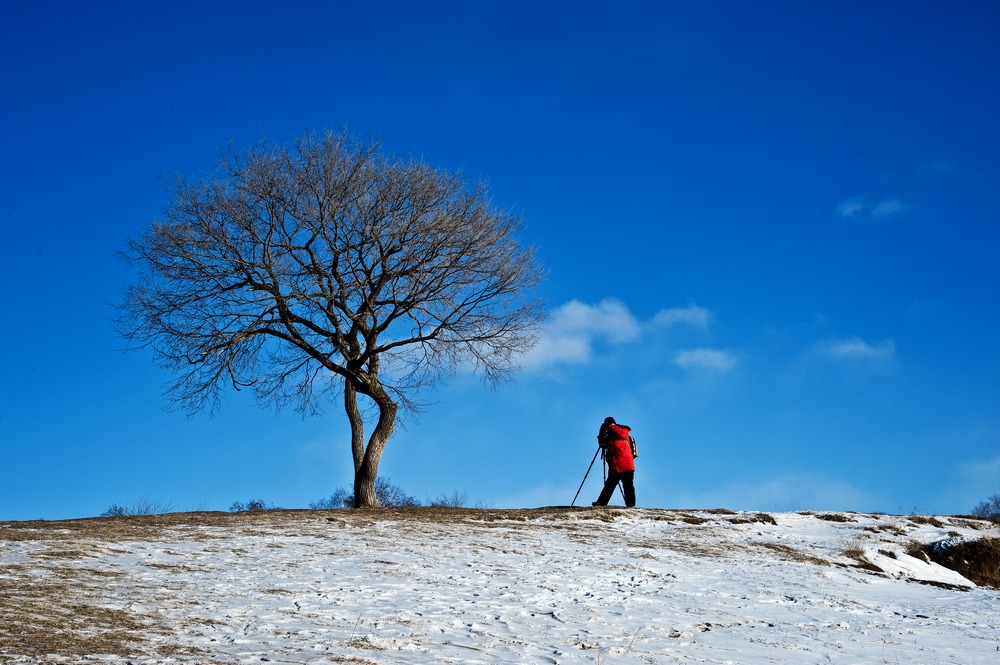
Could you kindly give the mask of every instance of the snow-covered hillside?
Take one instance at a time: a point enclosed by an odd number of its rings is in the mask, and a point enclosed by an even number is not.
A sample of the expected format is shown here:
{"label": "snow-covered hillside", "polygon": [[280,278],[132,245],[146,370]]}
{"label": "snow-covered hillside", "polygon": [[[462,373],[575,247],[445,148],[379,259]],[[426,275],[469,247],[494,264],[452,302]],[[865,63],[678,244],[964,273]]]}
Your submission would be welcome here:
{"label": "snow-covered hillside", "polygon": [[374,511],[276,511],[237,514],[201,513],[69,521],[0,523],[0,662],[227,663],[933,663],[1000,663],[1000,590],[975,586],[954,572],[908,555],[914,541],[927,543],[951,537],[1000,536],[993,524],[965,519],[852,514],[600,509],[475,510],[418,508]]}

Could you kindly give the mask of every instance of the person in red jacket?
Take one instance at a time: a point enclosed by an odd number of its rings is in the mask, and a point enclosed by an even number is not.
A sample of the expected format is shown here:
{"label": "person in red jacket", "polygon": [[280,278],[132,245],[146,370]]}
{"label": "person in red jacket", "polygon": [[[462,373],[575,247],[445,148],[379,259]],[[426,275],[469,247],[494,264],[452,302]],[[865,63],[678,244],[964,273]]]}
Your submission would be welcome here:
{"label": "person in red jacket", "polygon": [[616,423],[613,417],[607,417],[601,426],[597,437],[599,445],[604,452],[604,458],[608,465],[609,473],[599,497],[592,505],[597,506],[606,506],[616,488],[621,482],[626,506],[635,507],[634,473],[635,467],[633,452],[630,440],[630,427]]}

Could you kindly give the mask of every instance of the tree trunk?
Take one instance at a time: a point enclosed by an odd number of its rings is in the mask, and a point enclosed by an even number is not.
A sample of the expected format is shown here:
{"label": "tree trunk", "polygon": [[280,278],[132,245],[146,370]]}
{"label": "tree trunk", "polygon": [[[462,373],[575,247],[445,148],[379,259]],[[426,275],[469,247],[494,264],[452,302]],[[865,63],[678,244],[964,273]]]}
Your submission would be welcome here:
{"label": "tree trunk", "polygon": [[345,405],[352,427],[352,446],[355,461],[354,508],[378,507],[379,503],[375,488],[380,460],[388,441],[395,429],[395,422],[398,406],[380,386],[369,396],[375,403],[379,414],[377,422],[365,448],[364,443],[363,420],[357,407],[357,392],[349,383],[345,389]]}
{"label": "tree trunk", "polygon": [[351,427],[352,449],[355,476],[357,474],[362,465],[365,451],[364,438],[364,422],[357,404],[357,391],[353,384],[349,381],[345,381],[345,389],[344,393],[345,403],[345,408]]}

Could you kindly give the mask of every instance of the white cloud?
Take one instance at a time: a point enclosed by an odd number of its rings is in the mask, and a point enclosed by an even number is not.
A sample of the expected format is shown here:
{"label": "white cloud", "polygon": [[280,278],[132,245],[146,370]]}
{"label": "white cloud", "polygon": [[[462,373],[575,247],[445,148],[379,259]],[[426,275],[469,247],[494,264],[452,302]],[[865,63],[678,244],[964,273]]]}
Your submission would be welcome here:
{"label": "white cloud", "polygon": [[667,328],[673,327],[677,325],[689,325],[697,328],[706,329],[708,328],[712,315],[711,311],[703,307],[693,304],[691,304],[684,308],[673,308],[661,310],[654,316],[652,321],[653,325],[660,327]]}
{"label": "white cloud", "polygon": [[837,215],[844,219],[850,219],[862,216],[866,208],[865,197],[855,197],[841,202],[837,207]]}
{"label": "white cloud", "polygon": [[679,351],[674,357],[674,363],[685,369],[707,369],[722,372],[726,372],[734,368],[739,361],[734,354],[728,351],[708,348],[699,348],[697,349]]}
{"label": "white cloud", "polygon": [[857,337],[838,340],[834,339],[819,343],[815,349],[821,356],[836,360],[889,362],[895,358],[895,344],[893,340],[885,340],[876,344],[870,344]]}
{"label": "white cloud", "polygon": [[637,338],[642,327],[623,302],[608,297],[596,305],[589,305],[577,300],[573,300],[553,310],[543,328],[538,344],[523,359],[524,367],[534,367],[557,363],[584,363],[590,360],[594,343],[600,340],[613,344],[620,344]]}
{"label": "white cloud", "polygon": [[907,205],[895,199],[888,199],[882,201],[873,207],[871,214],[872,218],[878,220],[899,215],[905,213],[908,209]]}
{"label": "white cloud", "polygon": [[[661,309],[649,320],[639,321],[623,302],[614,298],[605,298],[594,306],[574,299],[552,310],[544,325],[537,344],[522,360],[522,367],[535,368],[555,364],[584,364],[592,359],[595,348],[601,345],[619,346],[639,339],[643,334],[683,325],[703,330],[708,328],[712,315],[710,310],[692,303],[685,307]],[[725,359],[708,357],[700,358],[696,354],[681,360],[690,364],[707,364],[719,369],[720,363],[726,365]]]}
{"label": "white cloud", "polygon": [[866,341],[858,337],[832,338],[817,342],[802,354],[795,366],[795,371],[810,375],[819,372],[832,371],[843,374],[849,378],[857,380],[890,373],[897,368],[897,356],[895,342],[890,339],[874,342]]}
{"label": "white cloud", "polygon": [[601,301],[595,306],[590,305],[574,300],[556,309],[551,316],[547,327],[549,331],[561,334],[574,334],[585,333],[600,337],[605,337],[614,342],[624,342],[638,337],[640,328],[639,324],[626,305],[617,299],[608,298]]}
{"label": "white cloud", "polygon": [[873,203],[868,195],[862,195],[843,200],[836,208],[836,215],[845,220],[868,221],[883,221],[906,214],[912,207],[908,204],[896,198],[885,198]]}

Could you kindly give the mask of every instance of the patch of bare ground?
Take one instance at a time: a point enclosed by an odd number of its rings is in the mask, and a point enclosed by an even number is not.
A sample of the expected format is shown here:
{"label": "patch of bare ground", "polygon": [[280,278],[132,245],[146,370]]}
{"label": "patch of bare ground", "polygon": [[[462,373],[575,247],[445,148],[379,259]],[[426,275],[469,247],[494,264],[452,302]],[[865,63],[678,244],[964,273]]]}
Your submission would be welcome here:
{"label": "patch of bare ground", "polygon": [[751,543],[751,545],[760,548],[777,555],[781,559],[820,566],[831,566],[830,562],[824,559],[808,554],[789,546],[778,543],[760,541]]}
{"label": "patch of bare ground", "polygon": [[7,654],[34,657],[54,655],[65,656],[99,653],[122,657],[134,656],[139,653],[135,635],[141,634],[144,627],[127,612],[98,605],[81,593],[75,581],[59,574],[50,579],[40,579],[24,566],[7,566],[0,581],[0,661]]}
{"label": "patch of bare ground", "polygon": [[687,540],[680,538],[674,538],[665,540],[634,542],[629,545],[633,547],[639,547],[651,550],[665,550],[702,558],[712,558],[725,559],[733,554],[729,547],[721,544],[715,544],[698,540]]}
{"label": "patch of bare ground", "polygon": [[863,528],[863,531],[877,534],[879,533],[886,532],[892,535],[899,536],[904,536],[909,532],[905,529],[893,524],[880,524],[876,526],[867,526]]}
{"label": "patch of bare ground", "polygon": [[[87,654],[103,654],[123,658],[142,656],[167,657],[180,655],[198,657],[199,652],[172,644],[169,631],[159,628],[105,597],[106,579],[126,577],[122,572],[66,565],[63,560],[42,556],[40,564],[18,564],[6,566],[0,574],[0,662],[6,662],[10,658],[29,658],[33,662],[45,662],[37,659],[68,659]],[[165,641],[153,648],[147,639],[158,633]],[[70,557],[61,557],[68,562]]]}
{"label": "patch of bare ground", "polygon": [[834,522],[842,523],[857,522],[857,520],[843,513],[818,513],[813,515],[818,519]]}
{"label": "patch of bare ground", "polygon": [[732,524],[749,524],[758,523],[769,524],[777,526],[777,522],[773,516],[767,513],[760,512],[758,513],[744,516],[734,517],[728,521]]}
{"label": "patch of bare ground", "polygon": [[[485,525],[501,525],[512,522],[531,522],[542,525],[548,522],[561,527],[568,523],[593,521],[612,522],[623,516],[641,514],[651,519],[679,520],[694,524],[701,524],[712,520],[688,512],[654,509],[625,509],[613,507],[599,508],[558,506],[527,509],[495,509],[440,507],[396,507],[350,510],[274,510],[239,512],[192,512],[48,521],[0,522],[0,541],[22,541],[41,540],[59,542],[65,550],[74,549],[71,544],[100,542],[147,541],[159,539],[168,531],[181,531],[186,539],[211,540],[213,528],[237,531],[243,535],[269,535],[269,529],[294,525],[304,532],[321,528],[323,533],[330,528],[362,528],[385,522],[437,523],[442,524],[473,523]],[[732,511],[717,509],[707,513],[719,515],[737,514]]]}
{"label": "patch of bare ground", "polygon": [[953,526],[965,528],[970,528],[976,530],[988,530],[994,527],[996,525],[990,521],[974,517],[960,516],[956,516],[949,519]]}
{"label": "patch of bare ground", "polygon": [[883,570],[869,561],[866,556],[864,548],[860,540],[855,540],[848,544],[843,553],[855,563],[850,566],[873,573],[883,573]]}
{"label": "patch of bare ground", "polygon": [[913,515],[909,517],[909,521],[913,524],[918,525],[929,525],[938,528],[944,528],[946,525],[939,518],[920,515]]}

